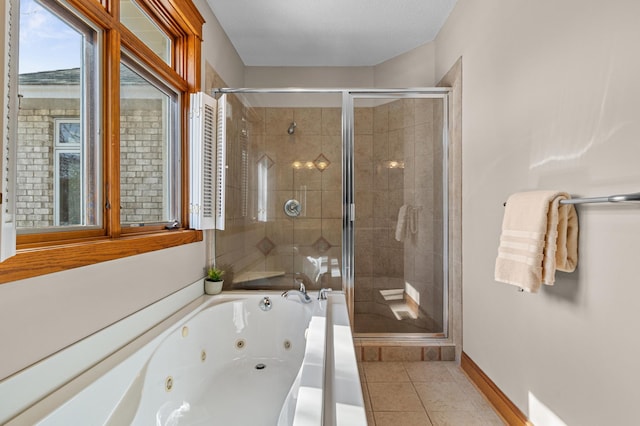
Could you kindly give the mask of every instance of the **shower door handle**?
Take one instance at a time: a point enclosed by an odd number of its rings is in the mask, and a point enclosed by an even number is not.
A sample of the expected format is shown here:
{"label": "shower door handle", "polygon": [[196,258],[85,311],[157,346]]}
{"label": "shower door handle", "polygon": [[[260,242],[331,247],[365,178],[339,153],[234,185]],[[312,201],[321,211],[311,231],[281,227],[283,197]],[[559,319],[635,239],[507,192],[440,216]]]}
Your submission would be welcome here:
{"label": "shower door handle", "polygon": [[286,201],[284,205],[284,211],[287,216],[292,217],[297,217],[300,215],[302,208],[301,203],[297,200],[293,199],[289,199],[291,200]]}

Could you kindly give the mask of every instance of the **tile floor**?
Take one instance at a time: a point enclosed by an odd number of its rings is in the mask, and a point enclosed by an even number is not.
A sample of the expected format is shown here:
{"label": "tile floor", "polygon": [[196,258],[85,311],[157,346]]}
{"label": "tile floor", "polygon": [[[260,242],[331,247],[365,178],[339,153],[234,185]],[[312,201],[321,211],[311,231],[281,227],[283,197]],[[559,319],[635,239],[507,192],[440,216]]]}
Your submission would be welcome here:
{"label": "tile floor", "polygon": [[505,424],[495,412],[491,406],[470,381],[455,362],[437,361],[425,362],[359,362],[360,374],[369,426],[477,426],[501,426]]}

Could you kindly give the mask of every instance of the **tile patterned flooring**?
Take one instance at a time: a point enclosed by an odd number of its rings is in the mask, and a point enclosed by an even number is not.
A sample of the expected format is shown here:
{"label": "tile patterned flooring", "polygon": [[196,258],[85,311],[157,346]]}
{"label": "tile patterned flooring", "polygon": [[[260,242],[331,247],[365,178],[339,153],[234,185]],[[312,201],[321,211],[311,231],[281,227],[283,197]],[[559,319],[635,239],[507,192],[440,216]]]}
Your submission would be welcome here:
{"label": "tile patterned flooring", "polygon": [[501,426],[505,424],[482,395],[469,380],[456,362],[437,361],[425,362],[359,362],[359,369],[369,426]]}

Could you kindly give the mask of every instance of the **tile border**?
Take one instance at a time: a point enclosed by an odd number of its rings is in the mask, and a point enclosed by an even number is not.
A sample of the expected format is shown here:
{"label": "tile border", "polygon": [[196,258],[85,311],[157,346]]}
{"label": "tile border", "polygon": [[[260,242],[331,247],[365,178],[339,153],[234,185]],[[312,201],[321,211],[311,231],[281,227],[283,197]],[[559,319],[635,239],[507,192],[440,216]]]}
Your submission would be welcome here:
{"label": "tile border", "polygon": [[522,412],[498,387],[480,368],[463,350],[461,357],[461,361],[460,366],[469,378],[492,405],[500,417],[510,425],[515,426],[534,426]]}
{"label": "tile border", "polygon": [[358,362],[385,362],[398,361],[402,362],[423,361],[455,361],[455,346],[415,346],[363,345],[356,345],[356,353]]}

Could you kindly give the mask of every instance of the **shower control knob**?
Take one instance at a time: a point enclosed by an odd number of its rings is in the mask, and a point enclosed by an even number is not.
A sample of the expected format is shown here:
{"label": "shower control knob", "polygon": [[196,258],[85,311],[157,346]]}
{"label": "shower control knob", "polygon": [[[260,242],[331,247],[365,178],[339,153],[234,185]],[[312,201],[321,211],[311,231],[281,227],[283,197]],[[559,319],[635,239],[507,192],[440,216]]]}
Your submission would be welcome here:
{"label": "shower control knob", "polygon": [[302,207],[299,201],[294,199],[289,199],[291,200],[286,201],[284,205],[284,211],[287,216],[292,217],[297,217],[301,214]]}

